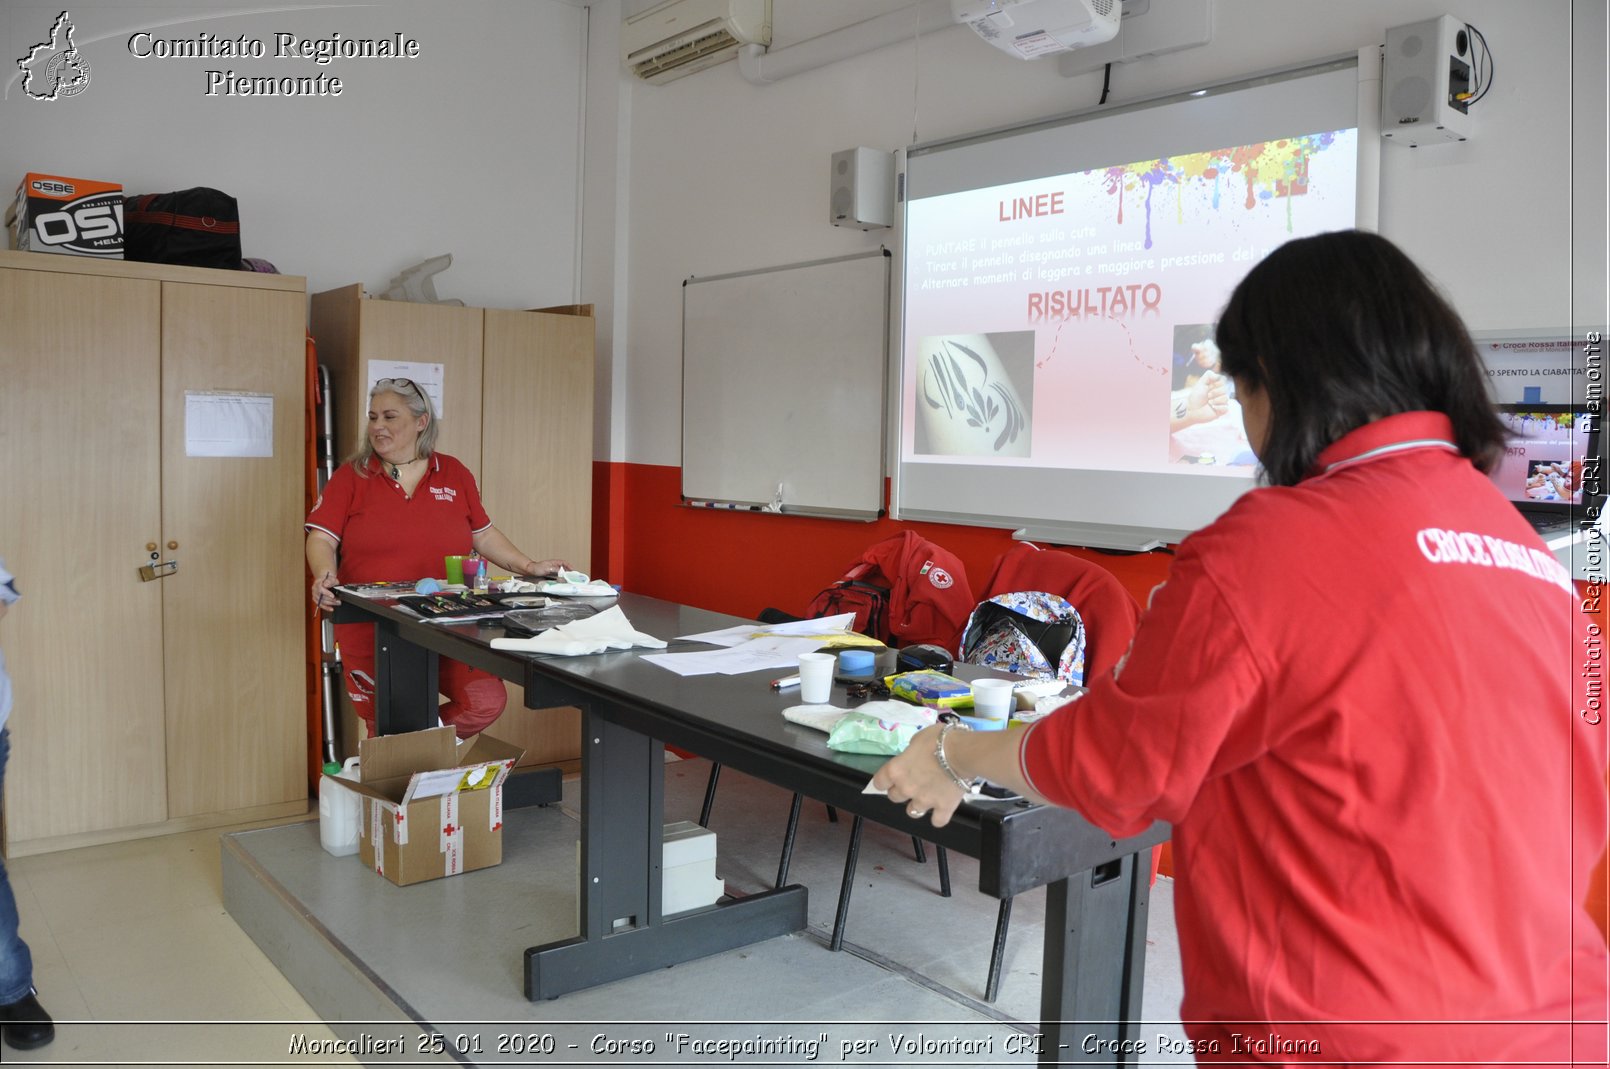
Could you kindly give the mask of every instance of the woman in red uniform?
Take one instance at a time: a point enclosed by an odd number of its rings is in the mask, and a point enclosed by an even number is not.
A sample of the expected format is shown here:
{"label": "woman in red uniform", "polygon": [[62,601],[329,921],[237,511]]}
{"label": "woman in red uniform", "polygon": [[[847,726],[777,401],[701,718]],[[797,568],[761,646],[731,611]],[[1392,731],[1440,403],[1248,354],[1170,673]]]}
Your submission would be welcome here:
{"label": "woman in red uniform", "polygon": [[1504,442],[1477,353],[1456,314],[1398,248],[1374,234],[1341,232],[1290,242],[1255,267],[1233,293],[1216,329],[1224,370],[1233,380],[1268,486],[1245,494],[1217,521],[1186,539],[1142,621],[1127,659],[1082,697],[1025,730],[1000,734],[929,728],[873,779],[914,816],[946,824],[969,777],[981,776],[1079,812],[1114,835],[1135,834],[1157,819],[1173,824],[1176,913],[1184,975],[1183,1021],[1200,1059],[1285,1062],[1605,1063],[1606,944],[1584,908],[1590,871],[1606,845],[1606,727],[1571,692],[1594,626],[1580,610],[1569,574],[1486,477]]}
{"label": "woman in red uniform", "polygon": [[[371,390],[365,441],[350,462],[337,469],[308,518],[306,553],[313,577],[312,600],[320,609],[333,610],[338,602],[332,588],[342,582],[412,581],[439,573],[445,556],[477,552],[495,566],[523,575],[551,575],[568,566],[560,559],[533,561],[492,524],[482,505],[473,475],[455,458],[434,451],[438,428],[430,399],[412,379],[380,379]],[[442,723],[452,725],[461,739],[481,731],[501,714],[507,698],[503,684],[495,676],[444,657],[438,670],[441,689],[449,700],[438,710]],[[341,649],[349,696],[371,734],[374,728],[374,645],[372,624],[342,624],[334,629]]]}

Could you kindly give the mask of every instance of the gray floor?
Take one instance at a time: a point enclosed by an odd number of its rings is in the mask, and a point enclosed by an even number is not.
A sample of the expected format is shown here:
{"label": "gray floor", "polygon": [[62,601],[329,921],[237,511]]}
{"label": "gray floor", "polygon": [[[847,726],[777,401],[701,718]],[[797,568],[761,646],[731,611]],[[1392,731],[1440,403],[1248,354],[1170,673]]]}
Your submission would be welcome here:
{"label": "gray floor", "polygon": [[[576,784],[570,783],[562,806],[509,812],[501,866],[399,889],[350,858],[332,858],[320,848],[316,822],[240,833],[223,840],[224,893],[227,910],[334,1030],[365,1062],[581,1064],[735,1064],[717,1041],[750,1043],[736,1064],[1029,1064],[1038,1007],[1044,892],[1021,895],[1015,905],[1000,996],[992,1005],[982,1001],[997,902],[976,892],[976,863],[952,854],[953,898],[941,898],[931,848],[926,865],[915,862],[908,837],[866,824],[844,953],[827,951],[849,824],[829,822],[821,805],[806,803],[789,880],[811,889],[808,931],[546,1001],[527,1002],[521,985],[523,949],[576,933]],[[730,770],[724,773],[710,824],[718,837],[718,872],[733,893],[765,889],[774,877],[789,795]],[[1179,1040],[1180,975],[1170,881],[1161,878],[1153,889],[1146,970],[1144,1038],[1148,1062],[1191,1060],[1168,1052],[1157,1036]],[[704,761],[683,761],[666,769],[666,820],[696,819],[709,768]],[[444,1039],[418,1038],[433,1029]]]}

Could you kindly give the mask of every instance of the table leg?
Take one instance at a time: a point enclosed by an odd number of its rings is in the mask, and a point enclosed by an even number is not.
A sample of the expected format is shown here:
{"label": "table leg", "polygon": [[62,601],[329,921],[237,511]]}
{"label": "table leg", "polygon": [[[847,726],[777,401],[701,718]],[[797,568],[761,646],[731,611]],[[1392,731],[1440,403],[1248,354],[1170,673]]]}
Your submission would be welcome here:
{"label": "table leg", "polygon": [[530,1000],[544,999],[694,959],[805,928],[807,891],[794,885],[667,917],[661,915],[663,824],[663,743],[609,721],[584,707],[579,936],[527,949],[525,957],[525,994]]}
{"label": "table leg", "polygon": [[376,657],[375,704],[375,731],[379,736],[426,729],[437,724],[436,708],[438,691],[438,655],[401,637],[396,621],[377,618],[374,627]]}
{"label": "table leg", "polygon": [[[426,729],[438,725],[439,655],[402,637],[395,622],[382,619],[375,622],[376,663],[375,699],[375,731],[378,736]],[[516,770],[504,784],[504,810],[551,804],[560,800],[562,791],[562,773],[557,767],[525,767]]]}
{"label": "table leg", "polygon": [[1149,849],[1048,885],[1042,979],[1040,1065],[1085,1062],[1132,1064],[1138,1063],[1149,890]]}

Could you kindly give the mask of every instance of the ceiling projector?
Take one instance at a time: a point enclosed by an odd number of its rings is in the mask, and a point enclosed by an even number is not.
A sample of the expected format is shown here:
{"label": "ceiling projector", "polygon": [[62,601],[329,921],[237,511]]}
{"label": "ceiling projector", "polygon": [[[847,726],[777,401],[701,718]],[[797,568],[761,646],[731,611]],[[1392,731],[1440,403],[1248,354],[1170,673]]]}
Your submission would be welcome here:
{"label": "ceiling projector", "polygon": [[1101,44],[1114,38],[1118,33],[1122,14],[1120,0],[951,0],[953,21],[968,25],[984,40],[1001,50],[1024,59]]}

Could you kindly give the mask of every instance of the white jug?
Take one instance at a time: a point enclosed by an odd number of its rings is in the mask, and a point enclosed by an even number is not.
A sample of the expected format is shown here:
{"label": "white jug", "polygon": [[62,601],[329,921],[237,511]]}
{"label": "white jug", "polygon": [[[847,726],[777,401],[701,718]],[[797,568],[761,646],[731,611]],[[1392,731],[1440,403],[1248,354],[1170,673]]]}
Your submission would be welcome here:
{"label": "white jug", "polygon": [[[327,773],[321,777],[319,789],[320,833],[322,847],[333,856],[347,856],[357,852],[361,799],[359,795],[339,783],[335,775]],[[339,773],[339,778],[356,781],[359,777],[357,757],[350,757]]]}

